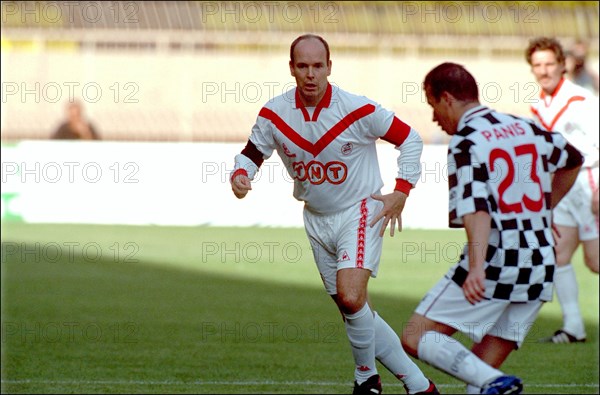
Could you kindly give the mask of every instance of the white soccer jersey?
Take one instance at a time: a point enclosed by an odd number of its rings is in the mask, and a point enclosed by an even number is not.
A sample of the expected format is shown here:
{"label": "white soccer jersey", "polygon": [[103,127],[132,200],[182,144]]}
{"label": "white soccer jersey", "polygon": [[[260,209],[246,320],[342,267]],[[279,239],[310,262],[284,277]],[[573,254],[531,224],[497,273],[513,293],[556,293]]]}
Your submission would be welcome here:
{"label": "white soccer jersey", "polygon": [[546,130],[559,132],[565,135],[568,141],[584,155],[584,167],[597,167],[599,156],[599,118],[598,99],[589,91],[563,78],[552,95],[547,95],[543,90],[538,101],[531,106],[531,111],[537,120]]}
{"label": "white soccer jersey", "polygon": [[[534,122],[494,111],[484,106],[478,106],[466,112],[459,122],[458,131],[451,139],[448,151],[449,199],[449,215],[450,227],[462,227],[464,215],[484,210],[491,215],[491,230],[485,265],[486,279],[485,298],[523,302],[534,300],[551,301],[555,256],[553,250],[554,243],[551,228],[551,173],[566,165],[568,155],[565,149],[567,141],[560,133],[549,133],[540,129]],[[468,273],[468,246],[466,246],[458,263],[446,275],[462,287]]]}
{"label": "white soccer jersey", "polygon": [[[318,214],[330,214],[351,206],[381,189],[384,184],[381,178],[375,143],[377,139],[383,138],[395,144],[401,152],[398,161],[398,177],[414,187],[420,175],[420,157],[423,143],[418,134],[407,125],[398,120],[393,113],[365,97],[353,95],[329,84],[324,97],[314,109],[305,109],[294,89],[270,101],[261,109],[249,139],[263,155],[266,160],[276,149],[289,174],[294,180],[294,197],[306,203],[308,209]],[[237,155],[235,168],[244,167],[251,179],[257,169],[252,162]]]}

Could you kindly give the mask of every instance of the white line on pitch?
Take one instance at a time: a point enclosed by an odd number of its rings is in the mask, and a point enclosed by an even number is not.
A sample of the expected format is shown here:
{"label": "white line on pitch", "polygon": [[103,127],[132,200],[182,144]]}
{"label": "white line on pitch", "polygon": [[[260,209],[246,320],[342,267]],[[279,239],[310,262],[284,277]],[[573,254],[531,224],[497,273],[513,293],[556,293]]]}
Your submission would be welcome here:
{"label": "white line on pitch", "polygon": [[[158,381],[128,380],[43,380],[19,379],[14,380],[8,379],[2,379],[0,382],[4,384],[68,384],[109,385],[197,385],[201,386],[214,385],[228,385],[237,386],[260,385],[284,385],[288,386],[299,385],[332,386],[343,386],[349,383],[333,382],[297,381],[188,381],[170,381],[172,380]],[[525,383],[526,387],[537,388],[585,387],[590,388],[599,387],[598,383],[541,384]],[[436,386],[443,388],[463,388],[464,384],[436,384]],[[388,387],[400,387],[404,384],[398,383],[392,383],[384,385]]]}

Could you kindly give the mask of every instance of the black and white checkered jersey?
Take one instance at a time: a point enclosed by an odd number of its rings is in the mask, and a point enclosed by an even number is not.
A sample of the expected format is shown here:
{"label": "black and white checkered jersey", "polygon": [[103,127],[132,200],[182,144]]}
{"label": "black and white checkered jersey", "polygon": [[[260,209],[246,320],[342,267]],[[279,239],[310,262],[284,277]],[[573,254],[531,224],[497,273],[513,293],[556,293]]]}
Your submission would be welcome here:
{"label": "black and white checkered jersey", "polygon": [[[541,130],[533,121],[494,111],[484,106],[479,106],[466,111],[458,125],[458,131],[450,140],[448,151],[449,203],[449,227],[463,227],[463,216],[478,211],[488,212],[491,217],[491,230],[485,265],[485,298],[519,302],[537,300],[552,301],[553,279],[555,265],[554,242],[551,229],[551,174],[567,164],[568,153],[564,150],[568,142],[562,135]],[[460,261],[446,274],[462,287],[468,273],[468,246],[465,245]]]}

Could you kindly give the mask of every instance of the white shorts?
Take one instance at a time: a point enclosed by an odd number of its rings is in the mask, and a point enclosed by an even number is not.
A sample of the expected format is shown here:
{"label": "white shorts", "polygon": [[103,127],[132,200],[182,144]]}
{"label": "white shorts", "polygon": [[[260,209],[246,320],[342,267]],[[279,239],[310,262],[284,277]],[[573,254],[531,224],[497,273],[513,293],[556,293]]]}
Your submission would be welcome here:
{"label": "white shorts", "polygon": [[583,241],[596,239],[599,237],[598,226],[598,218],[592,214],[591,205],[592,193],[598,185],[598,168],[591,168],[587,167],[582,169],[579,174],[575,183],[571,189],[553,210],[553,222],[558,225],[571,227],[575,227],[579,229],[579,239]]}
{"label": "white shorts", "polygon": [[450,279],[444,276],[425,296],[417,307],[415,312],[431,320],[448,325],[469,336],[475,343],[479,343],[485,335],[489,335],[516,342],[518,348],[522,344],[527,334],[532,327],[543,303],[539,300],[523,303],[512,303],[508,301],[492,300],[484,300],[474,305],[470,304],[465,298],[462,288]]}
{"label": "white shorts", "polygon": [[329,215],[316,214],[305,208],[304,213],[305,228],[313,251],[314,258],[323,281],[326,291],[330,295],[337,294],[336,280],[338,270],[346,268],[364,268],[371,271],[371,277],[376,277],[382,250],[382,244],[383,238],[379,236],[381,220],[373,227],[369,227],[370,220],[383,208],[383,203],[371,198],[367,198],[352,206],[339,212]]}

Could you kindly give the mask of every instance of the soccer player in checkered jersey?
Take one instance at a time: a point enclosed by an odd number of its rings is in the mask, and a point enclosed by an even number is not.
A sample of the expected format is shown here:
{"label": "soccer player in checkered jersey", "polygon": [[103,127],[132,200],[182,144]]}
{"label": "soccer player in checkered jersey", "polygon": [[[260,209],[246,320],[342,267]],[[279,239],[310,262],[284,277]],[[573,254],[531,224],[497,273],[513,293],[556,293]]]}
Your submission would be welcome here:
{"label": "soccer player in checkered jersey", "polygon": [[[451,138],[448,150],[449,208],[449,227],[465,227],[467,242],[460,259],[426,295],[417,307],[401,335],[404,348],[410,354],[467,383],[467,393],[520,393],[523,384],[518,377],[505,375],[499,368],[510,352],[520,346],[544,302],[551,300],[555,260],[551,222],[551,210],[575,182],[583,157],[561,134],[547,132],[538,128],[534,122],[498,112],[479,104],[477,82],[464,67],[453,63],[443,63],[428,73],[423,83],[428,103],[433,109],[433,118]],[[451,336],[458,331],[465,332],[475,343],[470,351]]]}
{"label": "soccer player in checkered jersey", "polygon": [[[294,183],[294,198],[304,202],[304,223],[318,269],[327,292],[334,300],[342,314],[355,363],[354,393],[381,393],[381,382],[376,365],[376,358],[402,382],[409,393],[437,393],[437,389],[403,350],[398,335],[369,305],[367,290],[368,279],[377,275],[382,248],[382,238],[388,225],[392,236],[396,227],[401,230],[401,214],[409,193],[419,179],[422,141],[417,132],[376,103],[364,97],[351,94],[328,83],[332,65],[328,44],[322,37],[309,34],[298,37],[291,45],[289,67],[297,85],[294,89],[269,101],[260,111],[246,147],[235,158],[235,167],[230,179],[234,194],[241,199],[251,190],[251,182],[263,161],[277,151]],[[394,144],[401,153],[398,159],[399,170],[395,190],[382,196],[379,191],[383,186],[376,151],[376,142],[379,138]]]}
{"label": "soccer player in checkered jersey", "polygon": [[557,297],[563,313],[563,326],[551,336],[540,340],[545,342],[562,343],[583,342],[587,338],[578,300],[578,287],[574,269],[571,263],[574,252],[582,243],[585,264],[594,274],[599,272],[599,248],[598,215],[594,214],[593,201],[598,199],[599,131],[598,99],[590,92],[565,78],[565,55],[559,42],[551,38],[542,37],[531,40],[526,52],[526,58],[541,89],[540,97],[531,107],[534,118],[546,130],[560,132],[584,155],[584,164],[573,188],[554,210],[553,217],[559,236],[557,240],[557,267],[554,280]]}

